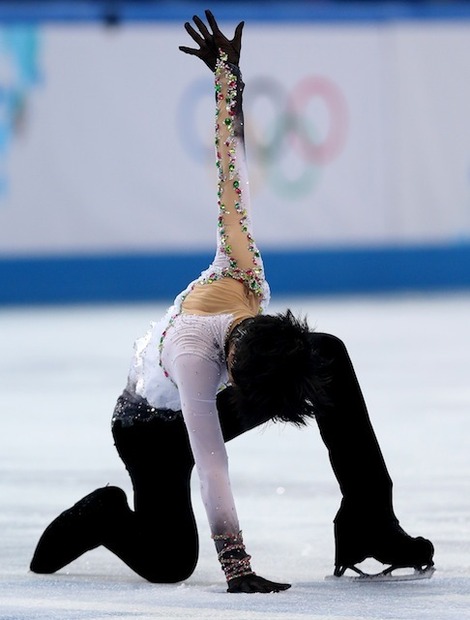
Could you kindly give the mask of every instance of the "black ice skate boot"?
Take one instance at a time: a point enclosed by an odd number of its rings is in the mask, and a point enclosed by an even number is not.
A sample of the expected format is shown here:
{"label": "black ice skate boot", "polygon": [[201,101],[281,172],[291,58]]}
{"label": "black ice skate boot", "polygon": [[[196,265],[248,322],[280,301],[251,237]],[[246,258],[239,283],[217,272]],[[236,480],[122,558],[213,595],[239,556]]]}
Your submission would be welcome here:
{"label": "black ice skate boot", "polygon": [[390,567],[381,574],[391,573],[394,569],[409,567],[413,568],[417,574],[433,574],[429,572],[433,564],[434,547],[430,541],[422,537],[413,538],[404,531],[397,520],[392,514],[386,515],[378,515],[374,518],[369,514],[358,520],[361,510],[349,510],[343,503],[334,521],[335,548],[335,564],[334,575],[338,577],[342,576],[348,568],[359,573],[356,566],[368,558],[372,558]]}
{"label": "black ice skate boot", "polygon": [[338,338],[325,334],[312,334],[312,344],[329,364],[330,380],[326,387],[329,404],[316,418],[322,439],[328,449],[331,464],[343,496],[341,507],[335,519],[335,575],[340,576],[347,570],[369,557],[392,567],[384,570],[389,572],[397,567],[409,567],[421,569],[432,566],[434,549],[431,542],[421,537],[412,538],[401,528],[393,510],[392,483],[370,420],[364,400],[345,346]]}
{"label": "black ice skate boot", "polygon": [[105,530],[110,521],[120,513],[130,512],[124,491],[118,487],[108,486],[96,490],[82,499],[69,509],[60,514],[46,529],[39,540],[30,565],[30,570],[36,573],[43,573],[47,574],[56,572],[86,552],[97,547],[102,543]]}

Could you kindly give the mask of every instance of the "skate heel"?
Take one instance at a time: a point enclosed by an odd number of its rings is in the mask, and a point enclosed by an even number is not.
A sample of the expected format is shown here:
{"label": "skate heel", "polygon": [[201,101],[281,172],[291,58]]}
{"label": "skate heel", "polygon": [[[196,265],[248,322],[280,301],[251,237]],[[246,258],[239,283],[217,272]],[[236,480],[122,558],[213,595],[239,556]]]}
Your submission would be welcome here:
{"label": "skate heel", "polygon": [[346,569],[362,562],[372,554],[372,550],[367,543],[367,539],[362,528],[353,525],[352,521],[348,521],[337,517],[334,524],[335,552],[335,564],[334,575],[339,576],[343,575]]}

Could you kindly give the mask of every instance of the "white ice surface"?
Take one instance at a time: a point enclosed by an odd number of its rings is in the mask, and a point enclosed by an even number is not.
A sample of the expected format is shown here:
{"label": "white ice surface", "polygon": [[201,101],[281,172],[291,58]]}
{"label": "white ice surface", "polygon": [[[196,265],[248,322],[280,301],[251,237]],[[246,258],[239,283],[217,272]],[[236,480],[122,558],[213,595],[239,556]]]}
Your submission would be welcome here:
{"label": "white ice surface", "polygon": [[411,534],[428,536],[435,542],[437,571],[432,581],[388,584],[362,584],[324,581],[333,566],[333,519],[340,495],[315,425],[303,431],[274,425],[231,442],[229,450],[233,484],[244,535],[257,572],[269,578],[290,581],[294,586],[285,593],[266,595],[227,595],[199,498],[196,480],[193,492],[201,537],[200,560],[194,575],[178,585],[156,585],[145,582],[103,548],[90,552],[57,574],[44,576],[28,573],[28,565],[38,537],[51,519],[86,493],[109,482],[130,490],[127,475],[114,449],[109,424],[114,402],[124,384],[133,340],[145,331],[150,320],[159,316],[164,306],[120,306],[92,308],[0,309],[0,619],[5,620],[140,620],[158,618],[202,620],[286,620],[327,619],[460,620],[470,617],[470,295],[440,297],[277,300],[271,311],[290,305],[296,311],[305,312],[320,331],[331,331],[345,340],[354,361],[395,486],[395,507],[402,524]]}

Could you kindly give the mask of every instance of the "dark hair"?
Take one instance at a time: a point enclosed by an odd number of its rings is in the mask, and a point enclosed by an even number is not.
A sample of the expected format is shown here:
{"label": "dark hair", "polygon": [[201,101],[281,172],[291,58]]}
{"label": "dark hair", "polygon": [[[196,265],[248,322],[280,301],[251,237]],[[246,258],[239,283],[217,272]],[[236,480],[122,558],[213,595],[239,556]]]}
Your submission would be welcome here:
{"label": "dark hair", "polygon": [[286,312],[273,315],[260,315],[242,322],[233,330],[227,345],[234,345],[234,353],[230,369],[234,384],[232,395],[235,400],[238,415],[251,425],[269,420],[290,422],[299,426],[305,424],[308,419],[314,417],[317,409],[324,402],[325,363],[313,347],[310,330],[306,320],[297,318],[288,309]]}

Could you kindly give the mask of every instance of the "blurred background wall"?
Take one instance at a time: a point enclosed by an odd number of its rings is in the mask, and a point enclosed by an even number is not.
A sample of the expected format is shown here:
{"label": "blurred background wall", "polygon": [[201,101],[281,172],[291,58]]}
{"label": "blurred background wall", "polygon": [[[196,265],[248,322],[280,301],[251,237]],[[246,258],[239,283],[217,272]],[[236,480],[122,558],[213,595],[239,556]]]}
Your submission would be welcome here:
{"label": "blurred background wall", "polygon": [[302,294],[470,289],[470,3],[462,2],[355,3],[351,2],[22,2],[0,2],[0,304],[152,300],[170,298],[206,267],[213,256],[216,226],[216,181],[213,150],[213,111],[212,76],[203,63],[178,51],[178,45],[190,44],[182,23],[209,6],[229,33],[240,19],[246,19],[242,59],[248,156],[255,230],[274,294]]}

